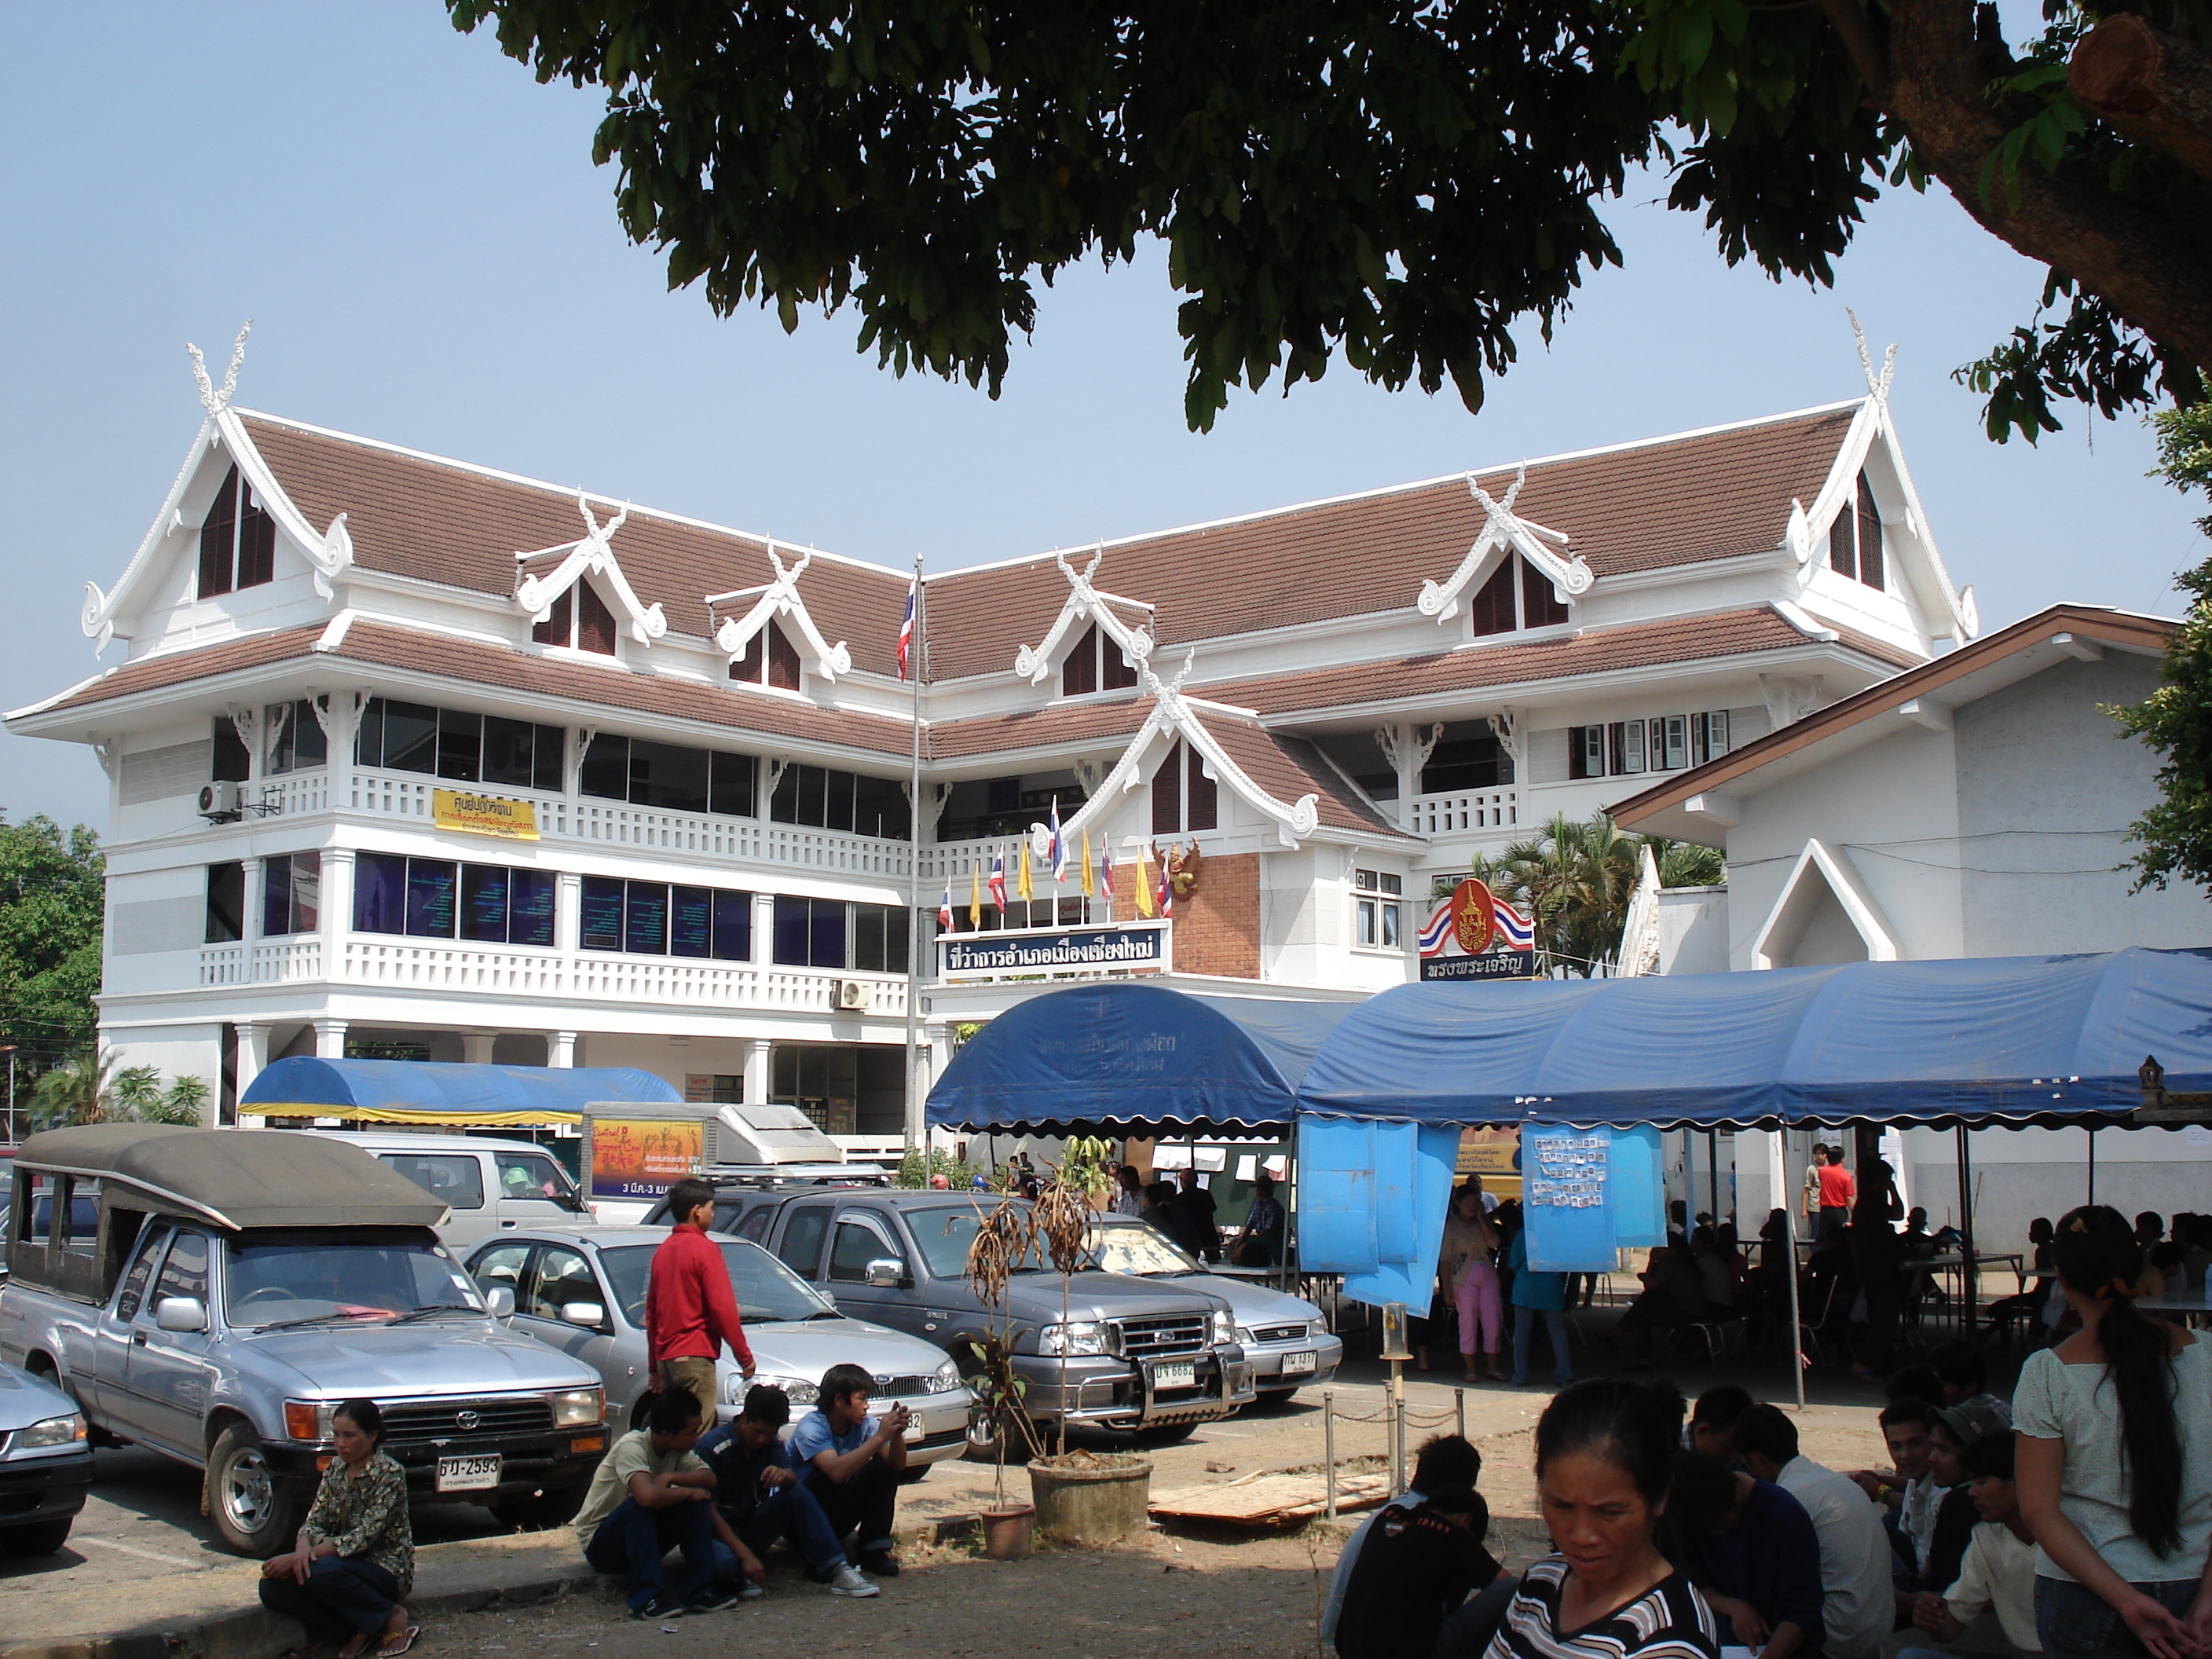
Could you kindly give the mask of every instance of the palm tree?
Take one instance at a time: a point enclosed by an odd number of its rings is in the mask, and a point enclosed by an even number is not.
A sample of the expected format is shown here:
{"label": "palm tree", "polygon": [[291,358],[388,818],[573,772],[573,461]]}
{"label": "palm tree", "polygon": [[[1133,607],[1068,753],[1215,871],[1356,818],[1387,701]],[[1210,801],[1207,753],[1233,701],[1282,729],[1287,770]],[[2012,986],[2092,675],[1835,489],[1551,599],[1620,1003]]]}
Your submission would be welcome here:
{"label": "palm tree", "polygon": [[1652,848],[1662,888],[1715,886],[1726,881],[1725,857],[1718,849],[1658,836],[1644,837]]}
{"label": "palm tree", "polygon": [[112,1085],[110,1073],[114,1056],[88,1048],[56,1065],[39,1079],[31,1093],[28,1109],[33,1127],[40,1129],[82,1125],[106,1121]]}
{"label": "palm tree", "polygon": [[[1602,810],[1581,823],[1557,814],[1535,837],[1512,844],[1491,859],[1478,857],[1474,872],[1501,896],[1528,914],[1536,924],[1537,945],[1546,972],[1555,964],[1583,977],[1609,969],[1617,959],[1629,901],[1638,879],[1643,839],[1623,832]],[[1725,864],[1713,849],[1651,839],[1663,886],[1711,885],[1724,878]]]}

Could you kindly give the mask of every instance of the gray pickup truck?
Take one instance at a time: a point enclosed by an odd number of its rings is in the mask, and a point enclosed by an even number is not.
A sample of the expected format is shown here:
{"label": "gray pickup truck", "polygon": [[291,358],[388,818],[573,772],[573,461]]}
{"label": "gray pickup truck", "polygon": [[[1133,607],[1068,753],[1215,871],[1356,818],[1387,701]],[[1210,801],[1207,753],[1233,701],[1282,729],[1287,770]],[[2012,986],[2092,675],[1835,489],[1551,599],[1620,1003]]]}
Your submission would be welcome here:
{"label": "gray pickup truck", "polygon": [[[1026,1382],[1024,1406],[1033,1420],[1172,1434],[1231,1414],[1256,1397],[1251,1366],[1236,1339],[1236,1317],[1225,1301],[1200,1290],[1092,1270],[1071,1276],[1064,1313],[1060,1278],[1040,1264],[1012,1275],[1003,1311],[986,1308],[966,1276],[966,1256],[983,1210],[967,1197],[939,1191],[716,1186],[714,1230],[762,1243],[851,1316],[921,1336],[945,1349],[966,1374],[978,1369],[969,1343],[1010,1326],[1016,1373]],[[651,1218],[664,1219],[665,1200]]]}
{"label": "gray pickup truck", "polygon": [[368,1396],[382,1407],[386,1449],[406,1468],[412,1493],[487,1504],[510,1524],[553,1524],[572,1514],[609,1438],[600,1378],[579,1361],[503,1327],[512,1297],[485,1297],[438,1242],[446,1206],[354,1146],[299,1133],[106,1124],[50,1131],[28,1139],[14,1162],[9,1282],[0,1291],[0,1357],[59,1386],[79,1404],[97,1439],[137,1443],[204,1471],[206,1508],[225,1544],[242,1554],[270,1555],[292,1536],[331,1447],[331,1414],[344,1399]]}

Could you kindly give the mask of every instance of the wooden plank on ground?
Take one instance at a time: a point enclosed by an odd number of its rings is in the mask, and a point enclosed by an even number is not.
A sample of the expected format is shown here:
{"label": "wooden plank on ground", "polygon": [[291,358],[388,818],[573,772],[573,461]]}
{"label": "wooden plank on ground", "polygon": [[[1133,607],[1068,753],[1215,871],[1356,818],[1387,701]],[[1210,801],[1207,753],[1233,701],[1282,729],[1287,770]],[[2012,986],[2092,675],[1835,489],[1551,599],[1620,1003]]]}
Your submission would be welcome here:
{"label": "wooden plank on ground", "polygon": [[[1283,1526],[1326,1514],[1327,1495],[1322,1478],[1317,1474],[1261,1473],[1231,1483],[1182,1489],[1152,1495],[1149,1504],[1152,1514],[1254,1526]],[[1340,1477],[1336,1504],[1340,1512],[1372,1508],[1383,1504],[1389,1496],[1387,1475],[1373,1474]]]}

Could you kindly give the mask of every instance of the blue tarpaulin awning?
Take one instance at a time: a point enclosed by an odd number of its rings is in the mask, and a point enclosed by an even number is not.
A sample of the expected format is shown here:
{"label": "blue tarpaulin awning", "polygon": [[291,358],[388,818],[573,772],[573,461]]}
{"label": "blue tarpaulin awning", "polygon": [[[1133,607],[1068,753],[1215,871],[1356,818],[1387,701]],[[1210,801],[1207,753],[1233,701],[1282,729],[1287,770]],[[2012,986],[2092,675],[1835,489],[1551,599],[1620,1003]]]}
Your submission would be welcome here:
{"label": "blue tarpaulin awning", "polygon": [[264,1115],[334,1116],[374,1122],[509,1127],[576,1123],[586,1106],[603,1103],[681,1103],[680,1093],[662,1078],[637,1069],[544,1067],[295,1056],[276,1061],[256,1076],[240,1098],[240,1109]]}
{"label": "blue tarpaulin awning", "polygon": [[1289,1125],[1293,1120],[1298,1083],[1328,1033],[1359,1005],[1351,1002],[1190,994],[1137,981],[1085,982],[1030,998],[991,1022],[960,1051],[929,1096],[927,1117],[932,1125],[973,1131],[1049,1127],[1073,1133],[1109,1125],[1158,1122],[1198,1131]]}
{"label": "blue tarpaulin awning", "polygon": [[1354,1008],[1328,1036],[1298,1087],[1301,1112],[1463,1125],[1544,1122],[1713,1127],[1872,1120],[1940,1123],[2108,1121],[2142,1103],[2137,1066],[2155,1054],[2176,1091],[2212,1089],[2212,951],[2132,949],[2101,955],[1893,962],[1622,980],[1423,982],[1391,988]]}

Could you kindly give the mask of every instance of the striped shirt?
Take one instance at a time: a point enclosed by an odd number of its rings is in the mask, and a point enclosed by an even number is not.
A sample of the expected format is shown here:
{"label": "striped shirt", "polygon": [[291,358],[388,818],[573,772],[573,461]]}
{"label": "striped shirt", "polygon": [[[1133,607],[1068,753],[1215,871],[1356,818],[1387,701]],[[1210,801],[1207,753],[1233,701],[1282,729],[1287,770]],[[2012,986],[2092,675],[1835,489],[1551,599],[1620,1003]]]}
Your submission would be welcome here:
{"label": "striped shirt", "polygon": [[1559,1613],[1569,1565],[1561,1555],[1540,1559],[1528,1569],[1486,1659],[1718,1659],[1717,1622],[1704,1599],[1682,1573],[1674,1572],[1635,1601],[1579,1631],[1562,1632]]}

